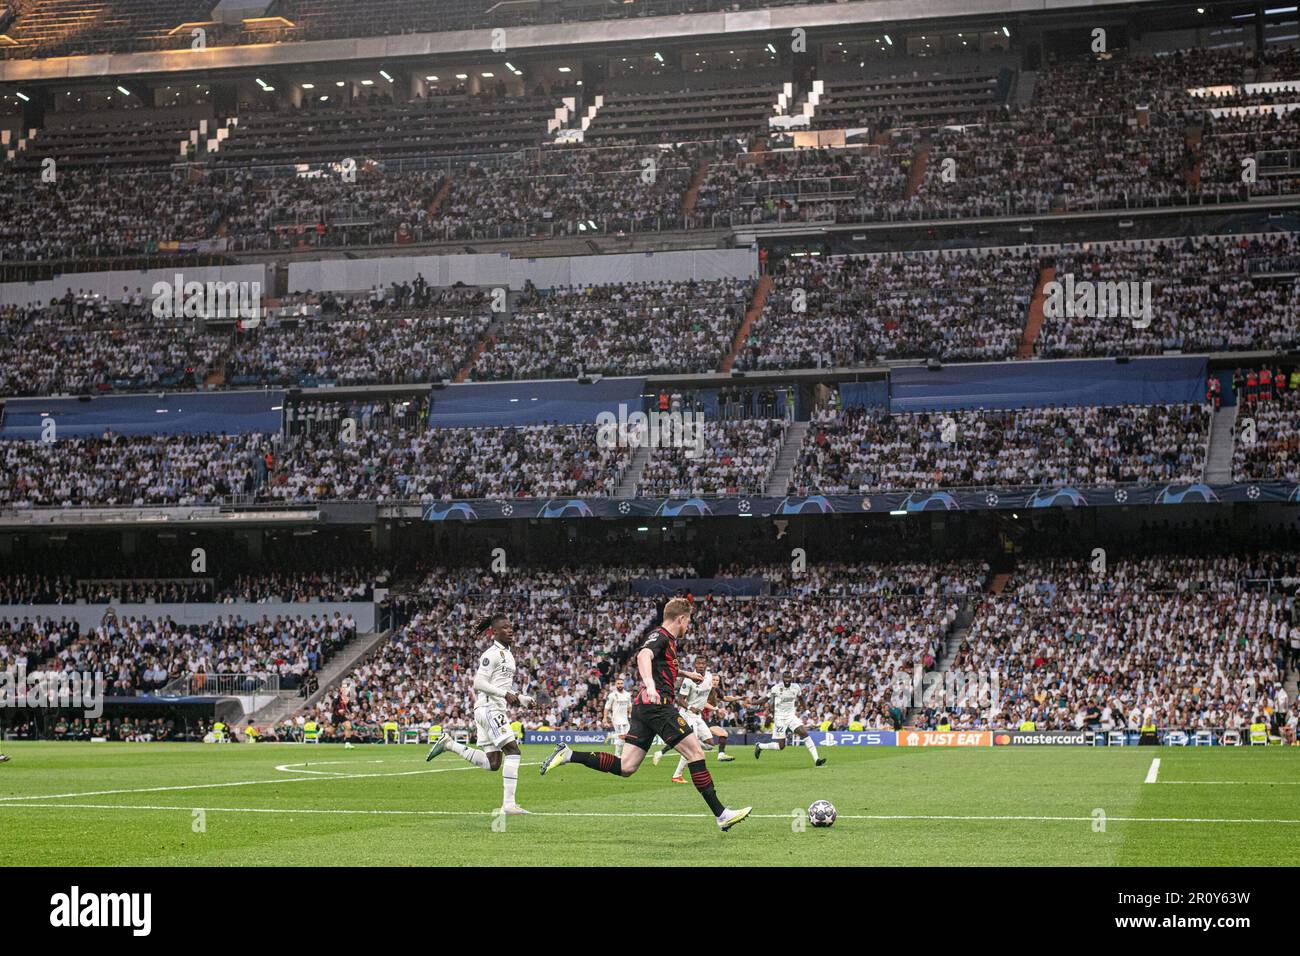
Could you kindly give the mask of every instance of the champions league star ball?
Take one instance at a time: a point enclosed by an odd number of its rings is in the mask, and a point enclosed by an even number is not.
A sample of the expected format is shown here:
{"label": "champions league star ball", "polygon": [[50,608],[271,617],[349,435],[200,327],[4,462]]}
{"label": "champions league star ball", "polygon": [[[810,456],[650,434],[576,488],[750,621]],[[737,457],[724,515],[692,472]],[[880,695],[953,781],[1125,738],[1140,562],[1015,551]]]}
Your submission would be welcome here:
{"label": "champions league star ball", "polygon": [[833,825],[837,817],[836,809],[829,801],[819,800],[810,805],[807,812],[810,824],[815,827],[829,827]]}

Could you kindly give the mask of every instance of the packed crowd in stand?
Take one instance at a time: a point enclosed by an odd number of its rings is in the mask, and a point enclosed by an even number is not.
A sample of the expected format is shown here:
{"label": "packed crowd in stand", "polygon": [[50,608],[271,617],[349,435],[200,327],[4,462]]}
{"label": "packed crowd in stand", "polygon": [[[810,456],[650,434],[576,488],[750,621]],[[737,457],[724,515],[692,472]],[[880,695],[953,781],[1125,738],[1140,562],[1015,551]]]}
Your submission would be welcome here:
{"label": "packed crowd in stand", "polygon": [[24,667],[29,673],[39,671],[103,674],[107,696],[132,696],[158,689],[181,676],[189,678],[191,692],[201,693],[207,675],[236,674],[257,678],[279,676],[282,688],[294,688],[306,675],[316,672],[338,649],[356,636],[357,626],[352,616],[335,613],[334,617],[303,616],[250,619],[233,616],[221,617],[208,624],[178,624],[169,618],[118,617],[108,614],[100,625],[83,629],[75,620],[20,617],[0,620],[0,669]]}
{"label": "packed crowd in stand", "polygon": [[[260,501],[303,503],[327,500],[421,501],[508,497],[612,496],[632,461],[631,441],[621,446],[592,425],[540,424],[508,427],[426,428],[423,407],[396,402],[348,435],[339,429],[338,408],[314,408],[332,417],[299,421],[288,439],[266,434],[86,437],[54,441],[11,440],[0,442],[0,507],[40,507],[186,505]],[[889,413],[879,408],[826,406],[814,413],[792,469],[791,494],[846,494],[935,488],[1192,483],[1203,479],[1214,403],[1197,404],[1109,405]],[[651,452],[634,494],[646,496],[750,495],[763,493],[786,439],[785,418],[706,419],[702,428],[667,433]],[[1286,386],[1267,401],[1257,401],[1240,413],[1234,451],[1234,480],[1298,480],[1296,392]],[[1244,431],[1248,414],[1254,429]]]}
{"label": "packed crowd in stand", "polygon": [[[628,662],[635,640],[657,618],[655,598],[621,595],[609,574],[586,570],[513,576],[508,587],[479,572],[435,572],[428,578],[430,606],[323,700],[314,712],[334,738],[393,719],[404,726],[463,727],[472,722],[473,696],[470,686],[482,643],[475,628],[491,612],[504,611],[515,629],[516,692],[543,696],[551,701],[518,712],[527,727],[597,728],[606,726],[602,698],[618,676],[631,680]],[[818,569],[815,580],[825,600],[810,602],[800,595],[747,599],[701,598],[683,654],[684,666],[699,652],[706,667],[719,676],[723,692],[746,697],[728,719],[757,728],[767,714],[766,690],[791,669],[808,688],[800,708],[813,719],[888,721],[890,683],[899,672],[910,682],[915,666],[931,667],[956,616],[961,595],[977,588],[983,572],[978,565],[958,563],[932,571],[924,565],[845,565]],[[688,569],[628,569],[628,575],[675,576]],[[772,569],[751,568],[736,576],[780,574]],[[495,590],[480,594],[481,584]]]}
{"label": "packed crowd in stand", "polygon": [[450,379],[468,360],[490,324],[489,292],[475,287],[431,288],[423,278],[351,297],[305,294],[286,298],[254,325],[154,317],[152,292],[125,289],[118,298],[83,291],[43,305],[0,306],[0,395],[40,395],[117,390],[191,389],[223,385],[234,387],[423,383]]}
{"label": "packed crowd in stand", "polygon": [[450,196],[438,224],[448,238],[543,235],[579,235],[597,230],[608,233],[683,228],[683,201],[698,165],[706,158],[726,151],[725,144],[708,142],[660,148],[551,148],[529,156],[525,162],[498,166],[472,166],[454,177]]}
{"label": "packed crowd in stand", "polygon": [[210,602],[215,596],[212,580],[160,579],[77,579],[69,575],[16,574],[0,576],[0,605],[37,604],[66,604],[177,603]]}
{"label": "packed crowd in stand", "polygon": [[1283,685],[1290,642],[1300,638],[1300,626],[1292,622],[1286,600],[1260,590],[1246,590],[1237,582],[1241,568],[1233,559],[1203,558],[1178,561],[1155,559],[1112,563],[1103,573],[1103,585],[1088,560],[1030,563],[1015,572],[1004,593],[985,597],[952,666],[960,671],[997,676],[996,699],[969,706],[946,705],[956,727],[1016,727],[1028,719],[1039,729],[1136,729],[1149,722],[1161,728],[1246,728],[1259,714],[1286,714],[1289,704]]}
{"label": "packed crowd in stand", "polygon": [[1210,412],[1207,406],[1193,405],[1050,407],[1004,410],[981,409],[946,412],[889,413],[877,408],[824,409],[815,415],[792,476],[792,491],[846,494],[897,489],[975,486],[1033,486],[1139,484],[1200,481],[1207,452]]}
{"label": "packed crowd in stand", "polygon": [[1281,380],[1276,391],[1270,386],[1267,391],[1257,388],[1251,392],[1238,391],[1240,404],[1234,429],[1235,435],[1232,467],[1233,481],[1283,480],[1300,483],[1300,389],[1284,386],[1281,374],[1269,378]]}
{"label": "packed crowd in stand", "polygon": [[752,281],[730,279],[707,281],[646,282],[557,288],[528,295],[476,362],[471,375],[475,380],[573,377],[581,371],[611,375],[629,375],[672,371],[699,372],[715,371],[730,348],[752,296]]}
{"label": "packed crowd in stand", "polygon": [[763,369],[868,365],[874,357],[895,359],[941,355],[948,360],[1004,359],[1014,354],[1024,329],[1029,299],[1039,272],[1038,258],[1026,253],[983,253],[962,251],[927,255],[890,254],[876,257],[803,258],[789,261],[736,360],[739,367]]}
{"label": "packed crowd in stand", "polygon": [[[247,110],[251,133],[237,131],[221,153],[219,167],[196,165],[176,173],[143,166],[61,170],[56,183],[42,183],[37,171],[0,180],[0,205],[15,212],[0,225],[0,258],[30,261],[177,251],[176,243],[206,243],[212,248],[254,249],[380,244],[730,226],[789,220],[851,222],[1000,215],[1224,201],[1294,190],[1298,177],[1261,175],[1243,190],[1241,159],[1294,144],[1294,115],[1210,115],[1209,110],[1257,104],[1285,108],[1294,95],[1217,90],[1259,78],[1296,80],[1300,59],[1290,48],[1274,47],[1264,53],[1192,50],[1169,56],[1122,56],[1107,60],[1060,62],[1038,73],[1032,102],[967,122],[933,126],[897,124],[872,146],[738,154],[732,129],[677,131],[675,113],[629,137],[656,145],[613,148],[594,144],[544,149],[544,123],[520,139],[488,128],[462,145],[467,165],[366,162],[367,155],[386,156],[407,115],[424,116],[448,96],[404,103],[344,104],[281,111],[293,134],[260,125],[260,110]],[[331,163],[350,153],[361,158],[355,181],[347,181],[328,163],[287,176],[230,164],[268,162],[259,151],[273,148],[285,168],[314,158],[323,136]],[[466,117],[496,116],[514,100],[498,89],[465,100]],[[446,137],[435,131],[409,149],[427,160]],[[694,203],[685,202],[698,170],[708,168]],[[924,172],[909,190],[909,170],[924,160]],[[1195,97],[1187,91],[1202,86],[1217,91]],[[542,96],[539,117],[555,98]]]}
{"label": "packed crowd in stand", "polygon": [[1156,353],[1172,348],[1192,352],[1294,346],[1300,326],[1300,281],[1293,276],[1269,276],[1251,268],[1296,256],[1298,250],[1296,233],[1280,233],[1261,237],[1210,237],[1147,241],[1140,244],[1102,244],[1054,256],[1056,281],[1064,283],[1072,275],[1075,283],[1149,283],[1149,295],[1140,285],[1141,313],[1130,304],[1130,314],[1100,315],[1085,319],[1048,313],[1037,342],[1037,352],[1045,358]]}
{"label": "packed crowd in stand", "polygon": [[[304,294],[283,299],[255,328],[152,317],[149,294],[124,288],[120,297],[81,292],[44,305],[0,306],[0,393],[19,395],[221,387],[412,384],[450,380],[464,367],[473,380],[574,377],[582,372],[618,375],[714,371],[729,352],[755,294],[753,280],[664,281],[523,290],[511,315],[495,324],[488,288],[432,288],[423,278],[351,296]],[[1049,295],[1033,350],[1047,358],[1294,347],[1300,322],[1300,244],[1293,232],[1246,237],[1219,236],[1086,245],[1044,255],[1006,249],[787,260],[735,360],[739,369],[861,366],[879,360],[932,357],[954,362],[1005,359],[1018,355],[1029,317],[1029,302],[1044,264],[1064,291],[1056,310]],[[1123,298],[1097,294],[1095,316],[1071,316],[1063,295],[1089,284],[1123,286]]]}
{"label": "packed crowd in stand", "polygon": [[686,444],[684,448],[652,448],[637,488],[637,494],[645,496],[688,497],[694,496],[753,495],[762,494],[778,458],[784,439],[786,423],[782,421],[752,420],[726,423],[706,423],[697,445]]}

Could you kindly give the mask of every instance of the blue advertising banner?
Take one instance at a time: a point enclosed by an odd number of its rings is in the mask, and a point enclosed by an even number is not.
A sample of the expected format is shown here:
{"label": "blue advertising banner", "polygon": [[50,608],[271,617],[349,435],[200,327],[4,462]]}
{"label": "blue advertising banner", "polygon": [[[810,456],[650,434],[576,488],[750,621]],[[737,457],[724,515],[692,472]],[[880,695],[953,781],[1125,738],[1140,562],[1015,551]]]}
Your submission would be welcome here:
{"label": "blue advertising banner", "polygon": [[1213,484],[1204,483],[1114,487],[1075,486],[939,491],[902,491],[852,495],[787,496],[782,498],[744,497],[712,498],[629,498],[483,499],[437,502],[426,506],[422,517],[427,521],[466,521],[508,519],[619,518],[668,518],[714,516],[784,517],[793,515],[881,513],[900,514],[928,511],[967,511],[1238,502],[1300,502],[1300,484],[1284,482]]}
{"label": "blue advertising banner", "polygon": [[524,744],[591,744],[602,745],[607,743],[610,731],[598,730],[575,731],[567,730],[537,731],[525,730]]}

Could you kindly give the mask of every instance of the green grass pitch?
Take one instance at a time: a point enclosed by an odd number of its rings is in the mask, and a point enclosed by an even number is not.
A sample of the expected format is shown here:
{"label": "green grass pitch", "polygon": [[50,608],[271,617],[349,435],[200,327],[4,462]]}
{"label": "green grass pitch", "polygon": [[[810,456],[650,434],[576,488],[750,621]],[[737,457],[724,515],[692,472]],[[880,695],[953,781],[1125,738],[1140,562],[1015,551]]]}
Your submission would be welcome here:
{"label": "green grass pitch", "polygon": [[[551,747],[526,746],[517,798],[532,816],[507,818],[504,831],[494,830],[490,811],[501,803],[500,779],[447,754],[426,765],[423,747],[28,743],[6,744],[13,760],[0,767],[0,865],[589,865],[629,863],[647,865],[1291,865],[1300,855],[1300,748],[986,748],[982,749],[822,748],[829,765],[815,769],[802,747],[752,757],[752,748],[734,747],[735,763],[708,762],[723,801],[734,807],[753,804],[756,815],[729,833],[720,834],[693,786],[671,784],[674,756],[623,780],[572,765],[540,778],[537,765]],[[796,830],[791,812],[818,799],[834,802],[840,818],[833,828]],[[1146,783],[1154,757],[1161,760],[1155,783]]]}

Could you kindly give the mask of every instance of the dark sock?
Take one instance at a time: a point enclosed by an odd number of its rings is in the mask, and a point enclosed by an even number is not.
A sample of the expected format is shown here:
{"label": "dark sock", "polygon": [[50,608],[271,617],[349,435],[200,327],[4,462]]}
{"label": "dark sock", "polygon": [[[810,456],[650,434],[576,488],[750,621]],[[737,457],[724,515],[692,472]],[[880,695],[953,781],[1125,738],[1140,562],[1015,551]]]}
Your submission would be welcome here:
{"label": "dark sock", "polygon": [[580,764],[594,770],[621,776],[621,759],[608,752],[591,752],[573,751],[570,762]]}
{"label": "dark sock", "polygon": [[727,738],[720,736],[715,736],[715,740],[717,748],[719,754],[725,753]]}
{"label": "dark sock", "polygon": [[706,762],[703,759],[688,763],[692,781],[716,817],[722,814],[724,806],[717,797],[711,776],[706,767]]}

